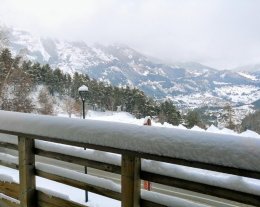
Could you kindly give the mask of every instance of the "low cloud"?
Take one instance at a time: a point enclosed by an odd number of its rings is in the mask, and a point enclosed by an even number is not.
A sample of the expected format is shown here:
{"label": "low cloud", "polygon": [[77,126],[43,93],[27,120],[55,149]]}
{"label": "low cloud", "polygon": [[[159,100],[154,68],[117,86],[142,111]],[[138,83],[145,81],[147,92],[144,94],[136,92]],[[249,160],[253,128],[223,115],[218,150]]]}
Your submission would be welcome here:
{"label": "low cloud", "polygon": [[235,67],[241,65],[259,63],[260,45],[260,1],[256,0],[213,0],[209,1],[203,0],[185,0],[181,1],[175,0],[126,0],[122,1],[118,0],[54,0],[25,0],[21,1],[17,0],[2,0],[0,11],[0,18],[6,23],[22,29],[28,30],[35,34],[45,36],[73,40],[83,40],[89,43],[97,42],[102,44],[121,43],[127,44],[132,47],[146,54],[172,63],[183,61],[197,61],[221,69]]}

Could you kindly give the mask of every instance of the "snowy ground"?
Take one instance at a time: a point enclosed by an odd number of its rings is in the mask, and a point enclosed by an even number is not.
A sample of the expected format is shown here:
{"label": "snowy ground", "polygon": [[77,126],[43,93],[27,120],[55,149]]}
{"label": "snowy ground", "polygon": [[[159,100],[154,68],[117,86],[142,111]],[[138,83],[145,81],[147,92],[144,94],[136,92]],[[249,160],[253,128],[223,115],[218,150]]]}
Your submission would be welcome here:
{"label": "snowy ground", "polygon": [[[46,189],[47,186],[51,186],[51,190],[60,197],[66,198],[79,203],[84,204],[84,191],[65,185],[52,181],[41,178],[37,178],[37,188],[43,191],[50,192],[50,190]],[[99,120],[111,122],[115,122],[126,123],[136,125],[143,125],[145,119],[136,119],[131,115],[125,112],[101,112],[89,111],[87,115],[86,119],[93,120]],[[93,207],[113,206],[116,207],[121,205],[119,201],[99,196],[93,193],[89,193],[89,199],[88,206]],[[238,135],[246,137],[260,138],[260,135],[256,133],[249,130],[240,134],[233,131],[225,128],[220,130],[212,125],[206,131],[212,133]],[[10,176],[9,180],[10,179],[14,181],[14,182],[18,182],[18,171],[1,166],[0,167],[0,179],[6,179],[6,175]],[[152,127],[159,127],[176,128],[184,130],[189,130],[181,125],[177,126],[173,126],[167,123],[162,124],[156,123],[152,121]],[[176,170],[181,172],[179,176],[189,176],[189,171],[181,171],[185,168],[181,168]],[[200,180],[205,178],[204,172],[197,171],[197,174],[202,174],[202,176],[197,176]],[[205,130],[195,126],[190,130],[199,131],[205,131]],[[156,162],[154,162],[155,171],[158,171],[158,167],[156,166]],[[256,187],[258,189],[260,189],[260,184],[258,183]],[[255,191],[255,188],[252,189],[246,189],[250,191]],[[234,188],[238,187],[236,182],[234,185]],[[249,180],[243,185],[248,185]],[[67,116],[61,114],[58,116]],[[212,183],[215,180],[210,179]],[[162,171],[167,172],[167,170],[165,169]],[[196,172],[193,172],[192,175],[196,174]],[[2,159],[4,155],[0,155]],[[234,178],[231,179],[232,183]],[[77,116],[73,118],[78,118]],[[1,193],[0,198],[1,200]]]}
{"label": "snowy ground", "polygon": [[[101,112],[93,111],[89,110],[86,116],[86,119],[92,120],[96,120],[114,122],[126,123],[130,124],[139,125],[143,125],[145,120],[144,118],[140,119],[136,119],[135,117],[130,114],[126,112],[111,112],[113,111]],[[195,126],[191,129],[187,129],[184,125],[174,126],[168,123],[163,124],[152,121],[152,126],[157,127],[175,128],[188,130],[201,131],[224,134],[239,135],[241,136],[248,137],[260,138],[259,134],[250,130],[248,130],[239,134],[236,132],[226,128],[220,129],[219,129],[213,125],[211,126],[206,130],[202,129],[197,126]],[[67,117],[67,115],[65,114],[59,114],[59,116]],[[78,118],[80,117],[73,116],[73,118]]]}

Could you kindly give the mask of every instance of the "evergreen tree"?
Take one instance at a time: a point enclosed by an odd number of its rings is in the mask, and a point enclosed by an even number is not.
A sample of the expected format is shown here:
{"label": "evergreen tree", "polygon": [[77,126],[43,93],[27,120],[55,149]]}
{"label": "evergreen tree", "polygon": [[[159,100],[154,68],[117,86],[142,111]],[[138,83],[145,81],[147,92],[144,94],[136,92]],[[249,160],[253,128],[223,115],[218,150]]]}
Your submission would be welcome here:
{"label": "evergreen tree", "polygon": [[181,116],[179,111],[176,108],[171,100],[164,101],[166,102],[161,103],[160,108],[159,117],[159,121],[162,123],[166,122],[175,125],[179,125],[181,120]]}
{"label": "evergreen tree", "polygon": [[84,85],[84,80],[83,78],[79,73],[75,72],[73,77],[71,89],[71,97],[75,98],[77,101],[79,98],[78,88],[83,85]]}
{"label": "evergreen tree", "polygon": [[40,84],[41,84],[41,77],[40,70],[41,72],[41,67],[39,63],[35,63],[33,64],[30,62],[24,62],[22,65],[23,70],[28,74],[29,74],[32,80],[35,85]]}
{"label": "evergreen tree", "polygon": [[225,127],[233,130],[237,127],[236,126],[233,120],[234,112],[234,111],[229,103],[228,105],[226,105],[224,109],[225,111],[226,126]]}
{"label": "evergreen tree", "polygon": [[57,68],[57,70],[56,68],[53,72],[53,86],[52,84],[53,90],[54,92],[59,94],[62,95],[64,94],[65,90],[65,79],[63,74],[61,70]]}
{"label": "evergreen tree", "polygon": [[260,110],[259,110],[255,112],[246,116],[242,121],[242,129],[244,130],[248,130],[246,129],[254,131],[258,133],[260,133]]}
{"label": "evergreen tree", "polygon": [[51,79],[52,74],[52,70],[48,64],[44,65],[43,65],[40,70],[39,72],[40,74],[41,79],[41,83],[44,84],[49,85],[47,84],[51,83],[52,77]]}
{"label": "evergreen tree", "polygon": [[196,125],[201,127],[202,125],[200,117],[198,112],[194,110],[190,111],[189,111],[186,116],[185,119],[187,128],[191,128]]}

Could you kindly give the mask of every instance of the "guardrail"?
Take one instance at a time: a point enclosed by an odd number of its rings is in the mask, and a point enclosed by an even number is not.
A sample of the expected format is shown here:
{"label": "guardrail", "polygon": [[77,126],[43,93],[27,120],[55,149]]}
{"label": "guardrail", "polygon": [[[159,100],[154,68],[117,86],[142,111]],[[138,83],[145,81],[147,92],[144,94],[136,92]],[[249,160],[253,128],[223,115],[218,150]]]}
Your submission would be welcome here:
{"label": "guardrail", "polygon": [[[51,206],[62,207],[71,206],[82,207],[82,205],[54,195],[51,196],[36,187],[35,177],[38,176],[121,201],[121,206],[126,207],[150,206],[154,207],[173,206],[177,202],[187,206],[206,206],[191,201],[146,191],[141,189],[141,180],[146,180],[155,183],[187,190],[250,205],[260,206],[260,169],[260,165],[256,165],[260,157],[260,140],[248,138],[238,138],[234,136],[218,135],[210,133],[194,132],[189,132],[182,130],[137,126],[125,124],[111,123],[96,121],[79,120],[0,111],[0,133],[14,135],[8,139],[0,140],[0,147],[18,151],[19,163],[0,158],[0,165],[19,170],[20,183],[0,181],[0,192],[8,197],[0,196],[0,206],[43,207]],[[90,177],[81,173],[53,166],[35,162],[35,155],[67,162],[121,175],[121,186],[105,180],[99,182],[98,178]],[[95,159],[82,149],[69,147],[69,146],[92,149],[111,153],[106,159],[101,158]],[[201,142],[205,138],[209,138],[210,136],[219,140],[209,141],[205,143]],[[221,144],[221,139],[228,139],[227,143]],[[18,137],[18,145],[14,141],[14,137]],[[18,202],[14,202],[9,197],[14,198]],[[209,154],[216,157],[207,158]],[[197,152],[202,154],[196,157]],[[230,154],[235,153],[234,158]],[[152,167],[158,164],[158,168]],[[255,184],[251,187],[250,182]],[[200,151],[204,149],[208,152]],[[161,162],[169,164],[161,164]]]}

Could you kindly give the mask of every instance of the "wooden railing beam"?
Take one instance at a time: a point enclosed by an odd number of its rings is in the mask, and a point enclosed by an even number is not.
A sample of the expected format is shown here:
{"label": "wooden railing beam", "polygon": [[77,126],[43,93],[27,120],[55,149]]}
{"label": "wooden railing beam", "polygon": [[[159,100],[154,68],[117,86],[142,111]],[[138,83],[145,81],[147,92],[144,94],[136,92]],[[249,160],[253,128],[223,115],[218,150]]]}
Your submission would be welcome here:
{"label": "wooden railing beam", "polygon": [[108,197],[113,199],[120,200],[121,198],[121,194],[117,192],[101,187],[96,186],[82,182],[64,177],[60,175],[57,175],[49,173],[39,170],[36,169],[36,175],[44,178],[64,184],[72,186],[80,189],[89,191],[100,195]]}
{"label": "wooden railing beam", "polygon": [[140,158],[130,155],[122,155],[122,159],[121,172],[122,170],[121,177],[122,198],[122,207],[140,207],[140,200],[141,182],[140,178],[141,164]]}
{"label": "wooden railing beam", "polygon": [[239,202],[250,205],[260,206],[260,196],[229,189],[222,187],[215,186],[186,180],[167,176],[157,174],[148,172],[142,171],[140,177],[141,175],[141,179],[143,179],[148,180],[152,182],[161,184],[178,188],[187,190],[193,192],[201,193],[207,195],[213,196],[233,201]]}
{"label": "wooden railing beam", "polygon": [[17,150],[18,148],[17,144],[8,143],[0,141],[0,147],[3,148],[12,149],[13,150]]}
{"label": "wooden railing beam", "polygon": [[113,173],[120,174],[121,174],[121,166],[119,166],[112,164],[97,161],[79,157],[63,154],[46,150],[38,149],[36,147],[35,152],[35,154],[43,157],[48,158],[55,159],[60,161],[67,162],[80,165],[85,166],[96,169]]}
{"label": "wooden railing beam", "polygon": [[[49,201],[45,201],[36,195],[40,195],[35,189],[35,176],[37,175],[82,189],[91,191],[95,193],[119,200],[122,200],[122,207],[156,206],[160,207],[164,205],[154,203],[148,200],[140,199],[141,183],[142,179],[169,186],[177,187],[191,191],[205,194],[256,206],[260,206],[260,197],[252,193],[247,193],[239,192],[233,189],[226,189],[214,186],[166,176],[158,174],[146,172],[141,172],[141,166],[140,158],[186,166],[201,169],[203,169],[251,178],[260,179],[260,172],[208,163],[204,163],[197,161],[186,160],[172,157],[166,157],[154,154],[143,153],[133,150],[133,151],[99,145],[83,143],[56,138],[44,137],[16,132],[5,132],[9,134],[19,135],[18,145],[0,141],[0,147],[14,150],[19,149],[19,164],[9,163],[0,159],[0,165],[19,169],[20,177],[20,185],[19,194],[17,191],[17,196],[12,194],[6,189],[2,190],[3,186],[0,182],[0,192],[6,192],[21,201],[21,207],[35,207],[40,203],[36,203],[40,200],[42,201],[40,205],[46,206]],[[96,168],[100,170],[121,174],[121,194],[119,191],[115,192],[105,188],[87,184],[57,175],[40,171],[35,169],[35,155],[39,155],[45,157],[90,167]],[[121,167],[119,166],[78,157],[55,152],[49,152],[48,150],[34,149],[34,138],[57,143],[68,144],[74,146],[86,147],[97,150],[116,153],[122,155],[122,160]],[[54,202],[60,202],[58,198]]]}
{"label": "wooden railing beam", "polygon": [[34,140],[29,138],[23,137],[18,137],[19,160],[19,167],[20,189],[20,194],[19,198],[21,207],[36,207],[37,205],[37,199],[36,188],[35,175],[34,170],[35,172],[35,165],[34,144]]}

